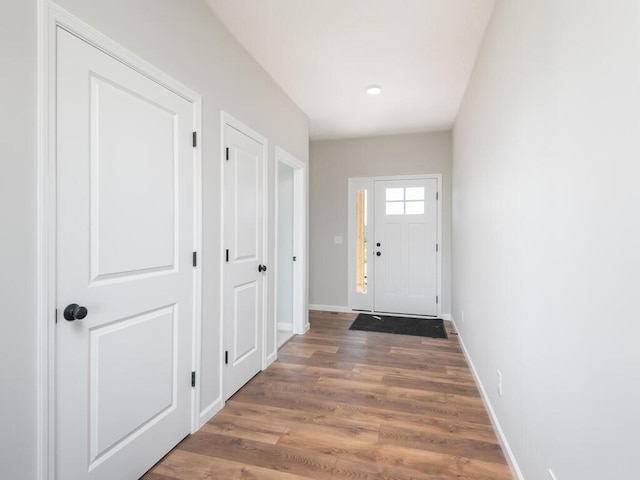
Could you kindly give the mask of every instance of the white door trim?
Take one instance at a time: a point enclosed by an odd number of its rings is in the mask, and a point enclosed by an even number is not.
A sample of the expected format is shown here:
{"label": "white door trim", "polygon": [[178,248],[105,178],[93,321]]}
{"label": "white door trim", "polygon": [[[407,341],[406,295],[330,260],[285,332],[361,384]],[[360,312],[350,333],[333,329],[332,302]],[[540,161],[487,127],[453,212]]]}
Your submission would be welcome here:
{"label": "white door trim", "polygon": [[[269,150],[268,139],[225,111],[221,111],[220,176],[220,247],[224,249],[225,204],[224,199],[224,174],[226,141],[225,126],[230,126],[261,144],[264,164],[263,183],[263,239],[262,263],[269,266],[268,251],[268,231],[269,227],[268,216],[268,154]],[[262,354],[262,370],[268,366],[266,336],[268,293],[269,280],[275,268],[268,268],[267,273],[263,278],[262,313],[263,322],[262,327]],[[221,356],[224,351],[224,295],[221,294],[220,305],[220,348]],[[224,406],[224,365],[221,360],[219,373],[220,383],[221,406]],[[223,290],[224,280],[225,262],[221,260],[220,277],[221,293]],[[269,360],[275,360],[274,354]]]}
{"label": "white door trim", "polygon": [[[439,196],[437,203],[436,214],[437,242],[440,247],[436,255],[436,287],[437,295],[439,300],[436,306],[437,317],[442,315],[442,283],[441,279],[442,273],[442,252],[443,248],[442,239],[442,174],[421,174],[419,175],[407,175],[372,177],[348,177],[348,184],[349,188],[348,209],[348,276],[349,286],[348,295],[349,309],[353,310],[351,290],[351,285],[355,278],[353,270],[355,263],[355,249],[351,247],[355,241],[355,229],[352,227],[355,223],[355,210],[351,205],[352,201],[351,194],[353,189],[352,185],[356,183],[368,183],[371,185],[370,190],[371,197],[368,203],[372,209],[375,204],[375,195],[374,182],[378,181],[399,180],[426,179],[437,179],[437,189]],[[375,215],[372,210],[370,217],[370,228],[373,233],[375,226]],[[371,262],[370,267],[373,273],[373,281],[368,284],[372,290],[375,279],[374,262]],[[372,306],[374,304],[372,296]]]}
{"label": "white door trim", "polygon": [[[152,65],[49,0],[38,0],[38,174],[37,201],[38,212],[37,229],[38,254],[37,263],[37,465],[36,479],[41,480],[55,480],[55,326],[56,292],[56,228],[57,222],[56,199],[56,152],[55,148],[56,122],[56,31],[58,27],[62,28],[149,78],[193,104],[193,120],[199,138],[197,148],[193,148],[194,162],[194,248],[202,258],[201,220],[202,216],[202,177],[201,146],[202,142],[201,101],[200,95],[162,72]],[[193,348],[192,369],[200,372],[201,300],[201,259],[198,266],[194,268],[193,279],[194,284]],[[199,408],[200,389],[198,381],[191,393],[192,402],[191,429],[195,433]]]}
{"label": "white door trim", "polygon": [[[280,164],[285,164],[293,169],[294,179],[294,210],[293,215],[294,249],[297,259],[294,265],[293,272],[293,334],[302,334],[309,330],[309,324],[305,302],[306,282],[306,200],[306,165],[282,148],[276,145],[275,150],[276,167],[275,178],[275,225],[278,225],[279,213],[279,174]],[[274,265],[278,265],[278,229],[275,228],[275,252]],[[275,350],[277,353],[277,318],[274,324],[274,336]],[[273,310],[275,320],[277,311],[277,300],[278,296],[276,291],[274,296],[275,300]],[[276,269],[274,281],[277,289],[278,282]]]}

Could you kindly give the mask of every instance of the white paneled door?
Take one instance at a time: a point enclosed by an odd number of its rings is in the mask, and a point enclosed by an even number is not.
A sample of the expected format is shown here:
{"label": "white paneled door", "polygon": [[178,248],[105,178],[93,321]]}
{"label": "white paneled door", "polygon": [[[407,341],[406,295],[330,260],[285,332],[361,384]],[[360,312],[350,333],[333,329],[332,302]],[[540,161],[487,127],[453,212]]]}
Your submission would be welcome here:
{"label": "white paneled door", "polygon": [[225,358],[224,375],[224,399],[228,398],[261,370],[263,353],[263,285],[266,269],[263,262],[264,197],[263,180],[265,159],[263,152],[263,144],[227,124],[224,133],[226,148],[224,163],[224,227],[225,261],[223,279],[223,323]]}
{"label": "white paneled door", "polygon": [[374,309],[379,312],[384,312],[421,315],[437,315],[437,195],[438,183],[436,178],[375,181],[375,227],[373,252],[374,258]]}
{"label": "white paneled door", "polygon": [[57,238],[56,413],[56,479],[136,479],[190,432],[193,311],[194,179],[194,154],[191,142],[194,125],[193,104],[121,62],[60,28],[57,35]]}

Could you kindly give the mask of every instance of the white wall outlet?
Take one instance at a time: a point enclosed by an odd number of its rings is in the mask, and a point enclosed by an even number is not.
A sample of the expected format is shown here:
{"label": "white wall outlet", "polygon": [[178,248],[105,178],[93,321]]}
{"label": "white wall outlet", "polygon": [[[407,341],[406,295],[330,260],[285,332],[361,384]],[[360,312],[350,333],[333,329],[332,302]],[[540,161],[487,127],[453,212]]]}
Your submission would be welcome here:
{"label": "white wall outlet", "polygon": [[335,244],[343,244],[343,237],[341,236],[335,236],[334,239]]}
{"label": "white wall outlet", "polygon": [[499,395],[501,396],[503,395],[502,384],[502,374],[500,370],[497,370],[497,386]]}
{"label": "white wall outlet", "polygon": [[549,470],[548,468],[548,473],[551,480],[557,480],[557,479],[555,475],[550,468]]}

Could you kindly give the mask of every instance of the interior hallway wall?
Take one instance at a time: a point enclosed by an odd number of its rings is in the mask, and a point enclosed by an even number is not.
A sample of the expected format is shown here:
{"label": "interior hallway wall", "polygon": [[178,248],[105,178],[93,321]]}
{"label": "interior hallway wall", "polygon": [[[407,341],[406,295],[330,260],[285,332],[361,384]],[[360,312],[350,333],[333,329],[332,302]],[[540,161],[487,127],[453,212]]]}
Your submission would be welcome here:
{"label": "interior hallway wall", "polygon": [[[202,405],[206,406],[219,396],[219,367],[222,356],[218,343],[219,336],[220,272],[223,248],[220,244],[220,110],[227,112],[269,140],[268,178],[269,214],[267,221],[269,247],[268,258],[274,260],[275,218],[275,179],[274,146],[279,145],[304,162],[308,160],[308,121],[305,115],[273,81],[201,1],[177,2],[170,0],[104,0],[88,2],[84,0],[60,0],[59,4],[168,74],[200,93],[203,98],[203,126],[202,139],[203,151],[203,338]],[[273,268],[269,274],[267,341],[267,353],[274,353],[274,320],[273,312],[274,280]]]}
{"label": "interior hallway wall", "polygon": [[[269,249],[267,262],[274,259],[275,217],[275,181],[274,146],[279,145],[304,163],[308,162],[308,119],[232,36],[202,1],[146,0],[58,0],[59,5],[166,73],[202,95],[203,103],[202,159],[203,163],[203,250],[201,255],[203,272],[203,367],[200,373],[202,409],[210,408],[220,397],[220,377],[222,358],[219,343],[220,311],[220,270],[223,250],[220,241],[220,161],[220,111],[224,110],[269,139],[268,181],[269,207],[268,229]],[[36,290],[37,108],[37,0],[11,0],[2,4],[3,25],[0,29],[0,53],[3,64],[0,96],[2,100],[0,193],[2,222],[0,282],[3,308],[2,319],[3,333],[0,337],[0,371],[2,375],[2,408],[0,412],[0,477],[15,480],[33,480],[36,476]],[[269,353],[275,353],[274,281],[274,267],[268,271],[269,283],[267,341]]]}
{"label": "interior hallway wall", "polygon": [[0,478],[30,480],[36,477],[35,459],[36,453],[36,320],[37,309],[36,294],[36,251],[37,109],[37,20],[35,0],[13,0],[2,4],[2,17],[0,31],[0,302],[2,308],[0,318]]}
{"label": "interior hallway wall", "polygon": [[[640,326],[637,303],[640,293],[640,120],[640,4],[636,1],[498,0],[454,129],[453,196],[453,316],[510,446],[526,480],[549,480],[549,467],[559,480],[636,479],[640,474],[638,447],[640,391]],[[497,393],[497,369],[503,374],[503,396]]]}
{"label": "interior hallway wall", "polygon": [[[434,132],[340,140],[313,141],[310,145],[310,232],[309,239],[310,257],[309,304],[339,307],[348,307],[348,177],[362,177],[423,174],[442,174],[442,223],[443,227],[442,264],[442,312],[447,315],[451,310],[450,266],[451,262],[451,132]],[[343,244],[335,244],[334,236],[343,236]]]}

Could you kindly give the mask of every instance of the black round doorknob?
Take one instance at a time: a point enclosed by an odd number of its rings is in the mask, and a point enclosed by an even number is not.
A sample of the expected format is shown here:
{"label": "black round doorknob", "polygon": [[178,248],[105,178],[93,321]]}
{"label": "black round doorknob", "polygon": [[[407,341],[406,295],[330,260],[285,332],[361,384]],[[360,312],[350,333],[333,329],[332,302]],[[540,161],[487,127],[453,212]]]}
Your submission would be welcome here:
{"label": "black round doorknob", "polygon": [[83,306],[73,303],[75,304],[69,304],[65,309],[63,313],[64,318],[68,321],[80,320],[85,318],[87,316],[88,310]]}
{"label": "black round doorknob", "polygon": [[376,242],[376,246],[379,247],[381,246],[381,243],[378,242],[377,244]]}
{"label": "black round doorknob", "polygon": [[267,266],[265,265],[259,265],[258,267],[258,271],[261,272],[265,272],[267,270]]}
{"label": "black round doorknob", "polygon": [[381,256],[381,252],[377,251],[379,252],[376,252],[376,256]]}

